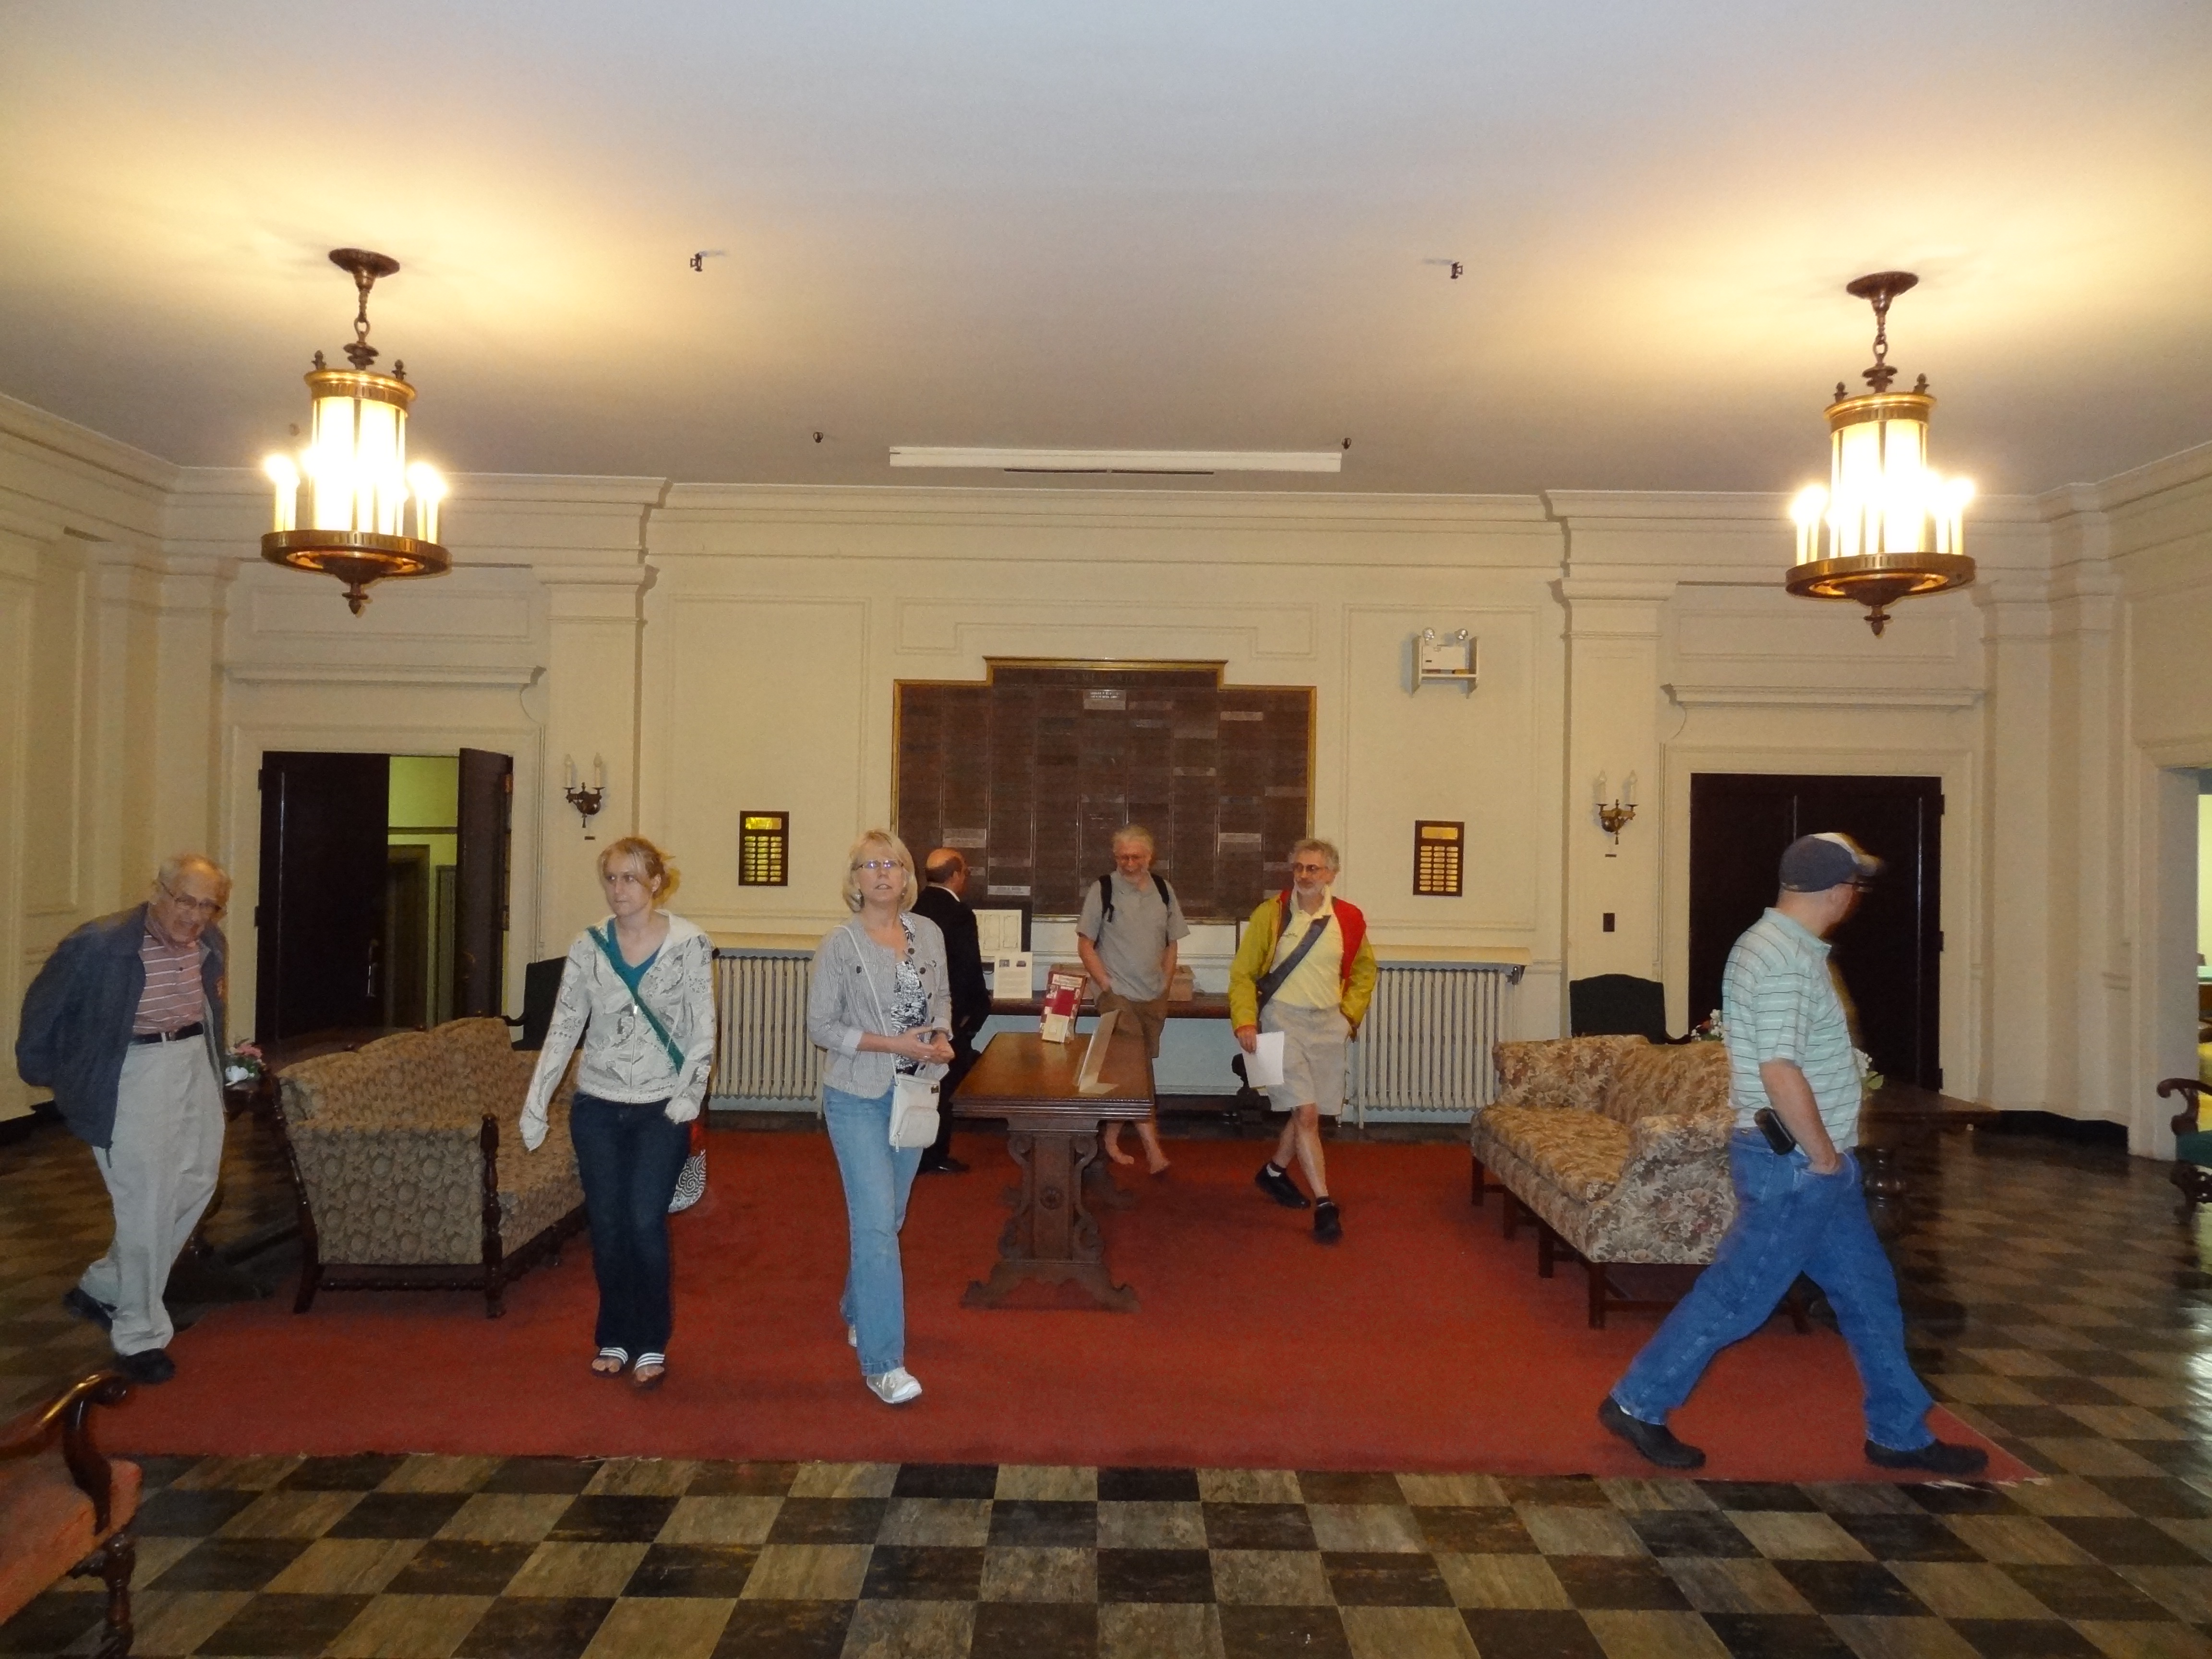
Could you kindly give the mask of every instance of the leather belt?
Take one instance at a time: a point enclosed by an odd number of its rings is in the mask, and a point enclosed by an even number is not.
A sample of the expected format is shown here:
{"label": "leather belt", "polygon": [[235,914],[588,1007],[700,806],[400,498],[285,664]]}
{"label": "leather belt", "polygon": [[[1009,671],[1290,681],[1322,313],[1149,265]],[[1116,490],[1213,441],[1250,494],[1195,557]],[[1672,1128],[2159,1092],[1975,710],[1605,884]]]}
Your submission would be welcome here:
{"label": "leather belt", "polygon": [[130,1040],[133,1045],[164,1043],[201,1036],[205,1030],[204,1022],[195,1022],[171,1031],[140,1033],[134,1034]]}

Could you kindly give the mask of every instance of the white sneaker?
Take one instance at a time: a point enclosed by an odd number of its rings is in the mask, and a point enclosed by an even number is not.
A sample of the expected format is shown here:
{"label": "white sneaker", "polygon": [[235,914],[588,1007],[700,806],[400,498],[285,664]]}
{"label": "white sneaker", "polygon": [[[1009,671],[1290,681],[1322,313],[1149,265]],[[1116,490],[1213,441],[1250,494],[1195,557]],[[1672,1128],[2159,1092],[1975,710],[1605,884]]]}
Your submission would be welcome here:
{"label": "white sneaker", "polygon": [[857,1327],[849,1323],[847,1327],[848,1346],[857,1350],[858,1343]]}
{"label": "white sneaker", "polygon": [[878,1376],[866,1378],[867,1387],[886,1403],[895,1406],[908,1403],[921,1395],[922,1389],[918,1381],[902,1366]]}

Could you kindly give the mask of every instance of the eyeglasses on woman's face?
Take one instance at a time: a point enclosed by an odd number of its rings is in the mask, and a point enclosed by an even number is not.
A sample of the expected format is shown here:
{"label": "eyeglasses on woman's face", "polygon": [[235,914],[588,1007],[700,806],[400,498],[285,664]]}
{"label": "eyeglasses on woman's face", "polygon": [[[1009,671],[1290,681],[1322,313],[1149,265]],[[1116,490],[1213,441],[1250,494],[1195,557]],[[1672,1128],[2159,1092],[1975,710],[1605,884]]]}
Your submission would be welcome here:
{"label": "eyeglasses on woman's face", "polygon": [[872,873],[896,872],[903,873],[904,866],[897,860],[882,859],[856,862],[852,867],[854,871]]}

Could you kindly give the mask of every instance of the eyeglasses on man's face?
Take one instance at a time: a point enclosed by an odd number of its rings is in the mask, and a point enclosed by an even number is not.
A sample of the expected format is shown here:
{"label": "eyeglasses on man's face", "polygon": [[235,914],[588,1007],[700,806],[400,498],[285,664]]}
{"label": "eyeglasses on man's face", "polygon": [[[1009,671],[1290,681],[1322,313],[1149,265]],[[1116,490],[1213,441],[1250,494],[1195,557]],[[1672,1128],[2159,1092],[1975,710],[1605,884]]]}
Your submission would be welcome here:
{"label": "eyeglasses on man's face", "polygon": [[855,863],[852,867],[855,872],[904,872],[904,866],[896,860],[884,859],[866,860]]}
{"label": "eyeglasses on man's face", "polygon": [[1293,875],[1325,875],[1328,873],[1328,866],[1324,863],[1315,861],[1302,861],[1293,863],[1291,867]]}
{"label": "eyeglasses on man's face", "polygon": [[190,914],[212,921],[224,914],[226,907],[224,900],[210,898],[199,898],[181,893],[164,884],[156,884],[173,906]]}

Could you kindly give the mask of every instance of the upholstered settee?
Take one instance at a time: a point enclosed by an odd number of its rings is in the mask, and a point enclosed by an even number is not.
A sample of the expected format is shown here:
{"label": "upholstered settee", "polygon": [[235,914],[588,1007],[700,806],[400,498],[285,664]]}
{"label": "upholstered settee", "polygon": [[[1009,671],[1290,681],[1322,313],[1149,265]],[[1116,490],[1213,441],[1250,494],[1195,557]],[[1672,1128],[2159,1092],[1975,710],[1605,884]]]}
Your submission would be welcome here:
{"label": "upholstered settee", "polygon": [[565,1082],[550,1105],[548,1139],[536,1153],[524,1151],[518,1129],[522,1103],[538,1054],[512,1048],[503,1021],[476,1018],[380,1039],[356,1051],[325,1055],[289,1066],[279,1074],[283,1122],[300,1203],[304,1262],[295,1311],[307,1312],[319,1288],[471,1288],[483,1291],[489,1318],[500,1316],[505,1285],[584,1225],[583,1198],[566,1123],[574,1082]]}
{"label": "upholstered settee", "polygon": [[1498,1101],[1477,1112],[1471,1127],[1474,1202],[1483,1203],[1488,1174],[1504,1188],[1504,1231],[1510,1238],[1522,1218],[1533,1218],[1539,1232],[1539,1271],[1547,1278],[1562,1245],[1588,1266],[1589,1324],[1601,1328],[1607,1309],[1636,1304],[1613,1292],[1606,1264],[1700,1264],[1710,1261],[1735,1212],[1727,1147],[1733,1124],[1726,1053],[1720,1042],[1655,1047],[1641,1036],[1607,1036],[1496,1044],[1492,1053],[1503,1087]]}
{"label": "upholstered settee", "polygon": [[128,1379],[112,1370],[86,1376],[46,1404],[0,1428],[0,1624],[64,1577],[99,1575],[108,1589],[106,1613],[99,1659],[119,1659],[129,1653],[133,1638],[129,1589],[136,1559],[132,1528],[142,1488],[142,1472],[136,1463],[102,1457],[95,1447],[89,1413],[94,1405],[118,1405],[129,1393]]}

